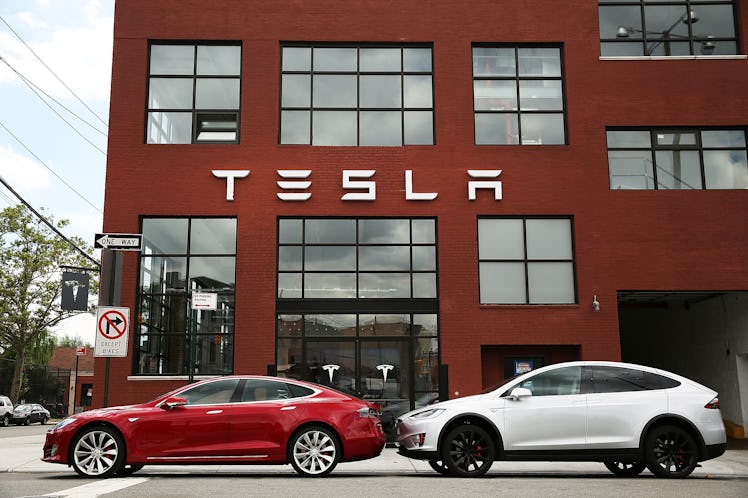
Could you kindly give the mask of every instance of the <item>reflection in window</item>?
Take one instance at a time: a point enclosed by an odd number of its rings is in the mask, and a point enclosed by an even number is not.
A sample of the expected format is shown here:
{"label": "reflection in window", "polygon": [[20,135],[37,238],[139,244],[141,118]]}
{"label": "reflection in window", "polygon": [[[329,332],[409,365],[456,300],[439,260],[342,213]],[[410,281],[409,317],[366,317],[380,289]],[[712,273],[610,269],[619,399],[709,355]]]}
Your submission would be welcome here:
{"label": "reflection in window", "polygon": [[560,47],[477,46],[473,46],[473,82],[475,129],[475,144],[512,144],[533,145],[566,144],[564,109],[564,99]]}
{"label": "reflection in window", "polygon": [[[144,218],[142,222],[143,248],[140,259],[140,277],[134,369],[139,374],[187,374],[190,362],[190,346],[194,351],[192,369],[197,374],[227,374],[233,372],[235,286],[236,218]],[[217,293],[217,310],[191,310],[190,298],[193,292]],[[189,341],[190,329],[192,333],[192,347]]]}
{"label": "reflection in window", "polygon": [[279,219],[278,236],[278,299],[285,299],[390,299],[437,298],[436,268],[435,221],[431,219],[333,219],[326,218],[291,219]]}
{"label": "reflection in window", "polygon": [[484,304],[568,304],[576,302],[575,276],[571,218],[503,218],[483,217],[478,219],[480,302]]}
{"label": "reflection in window", "polygon": [[655,129],[643,130],[607,129],[607,135],[610,188],[617,190],[644,190],[653,189],[676,190],[711,189],[748,189],[748,152],[745,129]]}
{"label": "reflection in window", "polygon": [[672,56],[737,54],[737,42],[735,26],[735,2],[731,0],[599,0],[599,25],[601,41],[601,56]]}
{"label": "reflection in window", "polygon": [[150,48],[147,122],[146,127],[146,143],[159,144],[184,144],[201,142],[232,143],[238,142],[239,121],[241,61],[241,46],[237,44],[206,45],[153,43]]}
{"label": "reflection in window", "polygon": [[432,48],[420,46],[382,47],[372,46],[346,47],[318,45],[314,46],[283,46],[282,51],[280,144],[308,144],[320,146],[381,146],[430,145],[434,143],[433,120]]}

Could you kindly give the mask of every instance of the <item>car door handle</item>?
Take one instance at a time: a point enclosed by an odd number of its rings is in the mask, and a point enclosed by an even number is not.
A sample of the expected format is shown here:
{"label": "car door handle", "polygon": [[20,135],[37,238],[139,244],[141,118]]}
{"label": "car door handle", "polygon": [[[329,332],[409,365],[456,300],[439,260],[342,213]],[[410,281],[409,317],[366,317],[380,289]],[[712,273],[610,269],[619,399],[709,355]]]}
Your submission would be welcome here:
{"label": "car door handle", "polygon": [[297,409],[295,405],[292,406],[285,406],[279,409],[282,411],[285,411]]}
{"label": "car door handle", "polygon": [[211,410],[206,413],[206,414],[210,415],[215,414],[220,414],[224,411],[222,410]]}

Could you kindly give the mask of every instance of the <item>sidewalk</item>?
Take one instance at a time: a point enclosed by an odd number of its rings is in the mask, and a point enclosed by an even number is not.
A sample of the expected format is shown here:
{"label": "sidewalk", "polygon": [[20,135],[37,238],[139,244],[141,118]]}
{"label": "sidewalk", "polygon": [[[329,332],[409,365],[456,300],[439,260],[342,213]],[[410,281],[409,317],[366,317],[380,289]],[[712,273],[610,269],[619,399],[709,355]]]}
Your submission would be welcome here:
{"label": "sidewalk", "polygon": [[[71,468],[63,465],[46,463],[40,460],[45,435],[34,435],[0,439],[0,472],[74,472]],[[333,472],[337,474],[401,475],[416,474],[436,474],[425,461],[414,460],[403,457],[393,448],[386,448],[379,457],[364,461],[339,464]],[[612,475],[601,463],[589,462],[495,462],[490,474],[555,475],[561,474]],[[169,474],[200,473],[255,474],[295,474],[290,465],[219,465],[215,466],[199,465],[186,466],[180,465],[149,465],[136,475],[145,476],[150,473]],[[694,471],[693,476],[704,478],[715,476],[748,477],[748,449],[730,449],[719,458],[704,462]]]}

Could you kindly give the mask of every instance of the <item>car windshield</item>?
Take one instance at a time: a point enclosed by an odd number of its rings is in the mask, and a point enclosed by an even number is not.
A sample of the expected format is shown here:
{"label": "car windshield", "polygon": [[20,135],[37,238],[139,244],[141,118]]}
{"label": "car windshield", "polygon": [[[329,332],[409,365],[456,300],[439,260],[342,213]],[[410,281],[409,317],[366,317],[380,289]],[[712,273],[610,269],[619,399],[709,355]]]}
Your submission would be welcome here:
{"label": "car windshield", "polygon": [[29,412],[32,410],[32,406],[30,405],[18,405],[14,410],[14,411],[19,412]]}

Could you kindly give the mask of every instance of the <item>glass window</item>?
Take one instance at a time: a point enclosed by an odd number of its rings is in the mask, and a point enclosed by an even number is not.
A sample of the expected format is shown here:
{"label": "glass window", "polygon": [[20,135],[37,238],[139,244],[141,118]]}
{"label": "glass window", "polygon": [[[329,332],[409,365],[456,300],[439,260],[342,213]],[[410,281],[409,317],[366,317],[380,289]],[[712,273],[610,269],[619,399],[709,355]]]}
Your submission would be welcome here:
{"label": "glass window", "polygon": [[561,49],[557,47],[516,47],[475,45],[473,49],[473,75],[475,138],[475,144],[531,145],[566,144],[564,111],[564,97],[561,58]]}
{"label": "glass window", "polygon": [[152,144],[184,144],[204,142],[222,143],[236,143],[239,139],[239,122],[241,67],[241,46],[237,44],[218,44],[210,45],[153,43],[150,48],[148,107],[146,114],[146,142]]}
{"label": "glass window", "polygon": [[363,299],[428,298],[437,298],[436,267],[435,223],[433,219],[385,219],[371,218],[351,219],[313,218],[303,219],[279,219],[278,232],[278,299],[314,298],[359,298]]}
{"label": "glass window", "polygon": [[599,26],[601,41],[601,55],[606,56],[668,56],[691,55],[721,55],[737,53],[737,43],[735,26],[735,0],[668,0],[664,1],[648,0],[599,0]]}
{"label": "glass window", "polygon": [[480,217],[478,221],[478,235],[480,302],[484,304],[568,304],[576,302],[576,296],[572,221],[568,218],[503,218]]}
{"label": "glass window", "polygon": [[[140,280],[138,302],[138,324],[135,341],[134,370],[140,374],[185,375],[191,368],[194,373],[214,375],[230,374],[233,370],[235,290],[236,218],[143,218],[142,222],[143,250],[140,259]],[[194,291],[217,293],[217,310],[192,310],[190,304],[191,295]]]}
{"label": "glass window", "polygon": [[618,367],[594,366],[592,369],[593,393],[627,392],[636,391],[653,390],[670,388],[679,386],[681,382],[656,374],[634,369]]}
{"label": "glass window", "polygon": [[678,190],[709,189],[748,189],[748,153],[745,129],[666,129],[628,130],[608,129],[607,134],[610,189],[655,189]]}
{"label": "glass window", "polygon": [[431,71],[431,47],[386,47],[370,46],[350,47],[328,46],[283,46],[282,51],[280,144],[307,144],[321,146],[381,146],[430,145],[434,144],[433,123],[433,85]]}
{"label": "glass window", "polygon": [[238,379],[224,379],[201,384],[186,390],[178,394],[178,396],[186,399],[189,405],[223,404],[231,402],[234,393],[240,380]]}
{"label": "glass window", "polygon": [[565,395],[571,395],[580,394],[581,390],[581,366],[573,366],[558,368],[550,371],[539,373],[523,381],[519,384],[512,387],[519,387],[529,389],[534,396]]}

